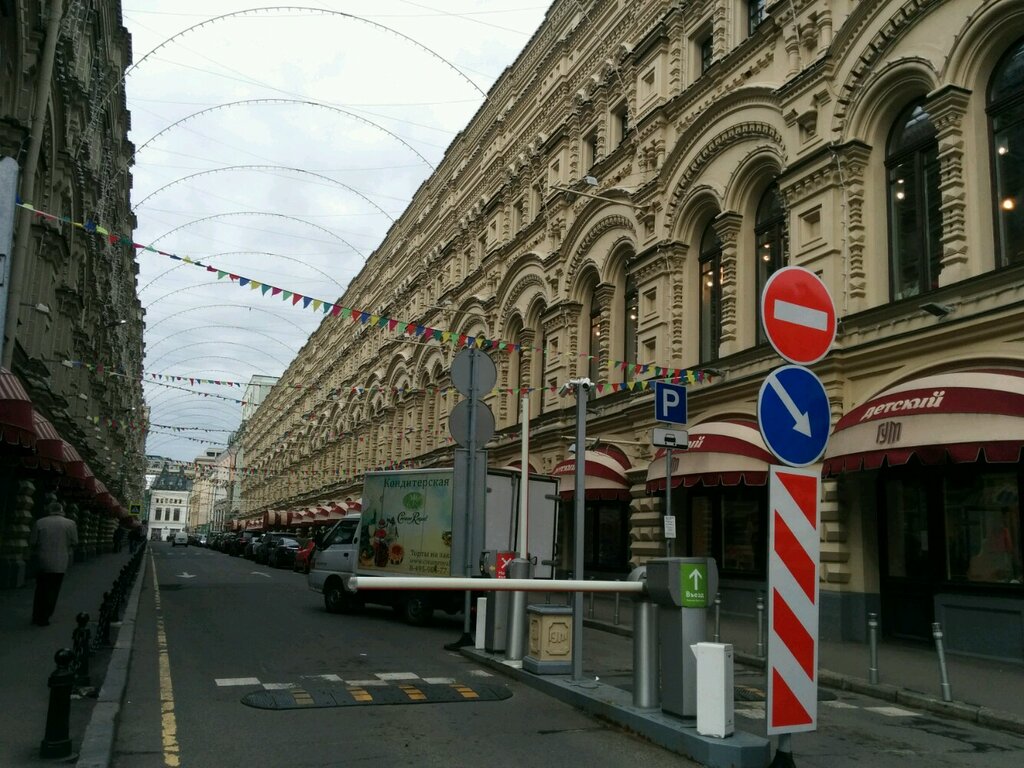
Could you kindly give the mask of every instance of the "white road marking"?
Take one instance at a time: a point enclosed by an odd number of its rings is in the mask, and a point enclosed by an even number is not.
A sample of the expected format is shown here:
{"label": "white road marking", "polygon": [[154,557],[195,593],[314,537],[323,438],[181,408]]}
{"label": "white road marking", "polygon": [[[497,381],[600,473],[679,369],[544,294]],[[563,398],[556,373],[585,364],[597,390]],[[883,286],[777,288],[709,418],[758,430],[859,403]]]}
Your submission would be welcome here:
{"label": "white road marking", "polygon": [[450,685],[456,682],[454,678],[444,677],[429,677],[427,678],[423,678],[423,681],[428,684],[439,685]]}
{"label": "white road marking", "polygon": [[470,675],[481,677],[491,677],[491,674],[483,670],[471,670]]}
{"label": "white road marking", "polygon": [[828,326],[828,313],[809,307],[777,299],[774,303],[774,319],[781,321],[791,323],[817,330],[825,331]]}
{"label": "white road marking", "polygon": [[261,684],[259,679],[254,677],[248,677],[244,678],[237,678],[215,679],[216,684],[220,687],[248,685],[259,685]]}
{"label": "white road marking", "polygon": [[379,686],[386,686],[388,682],[380,679],[373,679],[371,680],[346,680],[344,681],[347,685],[356,687]]}
{"label": "white road marking", "polygon": [[375,673],[377,678],[383,681],[414,680],[420,679],[418,675],[414,673],[404,672],[392,672],[390,673]]}
{"label": "white road marking", "polygon": [[819,702],[823,705],[838,709],[857,709],[857,706],[846,702],[835,700],[830,701],[825,701]]}
{"label": "white road marking", "polygon": [[262,687],[266,690],[289,690],[298,686],[294,683],[264,683]]}
{"label": "white road marking", "polygon": [[878,713],[888,717],[914,717],[918,716],[918,713],[900,708],[896,707],[884,707],[865,707],[865,710]]}
{"label": "white road marking", "polygon": [[306,675],[300,676],[306,679],[320,679],[329,681],[334,682],[342,682],[342,678],[335,674],[320,674],[316,675]]}
{"label": "white road marking", "polygon": [[755,720],[764,720],[766,716],[764,709],[748,709],[744,708],[742,709],[735,709],[735,715]]}

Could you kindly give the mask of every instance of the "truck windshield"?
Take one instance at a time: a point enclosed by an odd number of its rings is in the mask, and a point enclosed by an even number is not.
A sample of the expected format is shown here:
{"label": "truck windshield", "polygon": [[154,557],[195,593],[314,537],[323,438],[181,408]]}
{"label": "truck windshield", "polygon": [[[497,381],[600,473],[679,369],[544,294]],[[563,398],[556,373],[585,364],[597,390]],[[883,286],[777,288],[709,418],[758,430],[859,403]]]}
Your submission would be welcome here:
{"label": "truck windshield", "polygon": [[326,548],[335,544],[351,544],[354,540],[358,525],[359,520],[342,520],[337,523],[325,536],[323,541],[322,548]]}

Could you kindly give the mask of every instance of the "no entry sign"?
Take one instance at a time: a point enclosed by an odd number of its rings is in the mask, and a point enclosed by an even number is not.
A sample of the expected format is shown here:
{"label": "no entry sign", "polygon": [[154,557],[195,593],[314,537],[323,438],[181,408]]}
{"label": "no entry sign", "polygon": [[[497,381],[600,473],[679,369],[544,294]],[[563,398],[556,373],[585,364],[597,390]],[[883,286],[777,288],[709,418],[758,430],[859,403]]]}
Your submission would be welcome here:
{"label": "no entry sign", "polygon": [[772,466],[770,470],[769,492],[770,526],[769,555],[769,616],[767,700],[767,735],[815,730],[817,717],[817,686],[820,540],[819,527],[820,474],[816,470],[795,469]]}
{"label": "no entry sign", "polygon": [[801,365],[809,365],[823,358],[833,343],[836,333],[836,317],[834,304],[826,286],[813,272],[801,267],[785,267],[775,272],[766,283],[761,299],[761,321],[769,341],[778,353],[789,362]]}

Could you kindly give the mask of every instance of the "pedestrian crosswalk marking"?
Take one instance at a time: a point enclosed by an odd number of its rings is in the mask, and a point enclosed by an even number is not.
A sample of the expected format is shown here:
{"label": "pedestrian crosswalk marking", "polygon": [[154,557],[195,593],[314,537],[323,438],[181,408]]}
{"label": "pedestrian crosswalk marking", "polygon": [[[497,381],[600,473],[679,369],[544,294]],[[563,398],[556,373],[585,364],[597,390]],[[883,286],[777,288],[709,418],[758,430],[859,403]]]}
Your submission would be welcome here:
{"label": "pedestrian crosswalk marking", "polygon": [[880,707],[865,707],[864,710],[875,712],[890,717],[914,717],[918,716],[918,713],[897,707],[887,706]]}
{"label": "pedestrian crosswalk marking", "polygon": [[250,685],[261,685],[260,679],[253,677],[247,677],[245,678],[235,678],[215,679],[216,685],[220,687]]}

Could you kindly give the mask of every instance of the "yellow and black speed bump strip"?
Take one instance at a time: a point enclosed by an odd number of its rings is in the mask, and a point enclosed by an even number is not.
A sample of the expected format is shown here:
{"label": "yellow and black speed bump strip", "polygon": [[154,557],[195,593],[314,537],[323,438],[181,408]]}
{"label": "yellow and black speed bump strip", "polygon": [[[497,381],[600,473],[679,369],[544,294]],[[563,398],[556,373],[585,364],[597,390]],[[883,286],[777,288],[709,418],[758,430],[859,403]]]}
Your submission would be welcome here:
{"label": "yellow and black speed bump strip", "polygon": [[429,684],[417,680],[415,684],[406,683],[380,686],[338,686],[313,689],[299,687],[282,690],[268,690],[253,692],[242,698],[242,703],[253,708],[274,710],[337,707],[363,705],[378,705],[498,701],[512,697],[511,691],[504,686],[495,684]]}

